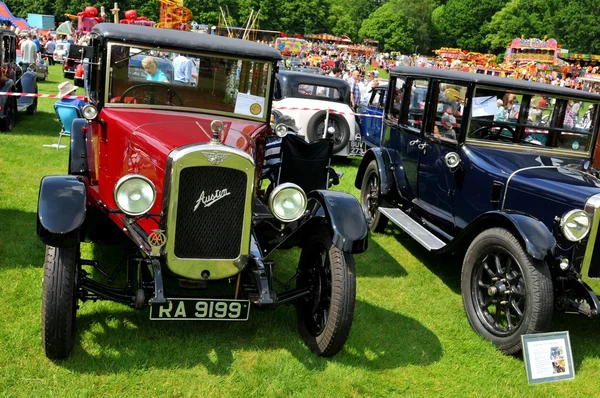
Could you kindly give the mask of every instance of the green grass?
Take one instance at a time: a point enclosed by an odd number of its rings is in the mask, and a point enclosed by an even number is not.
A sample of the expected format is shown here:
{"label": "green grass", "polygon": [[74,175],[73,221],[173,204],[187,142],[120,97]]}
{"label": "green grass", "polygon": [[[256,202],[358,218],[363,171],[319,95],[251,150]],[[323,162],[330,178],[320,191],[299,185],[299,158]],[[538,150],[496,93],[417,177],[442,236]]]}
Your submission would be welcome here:
{"label": "green grass", "polygon": [[[572,381],[534,386],[528,386],[522,359],[503,355],[472,331],[464,314],[460,292],[460,264],[456,259],[433,256],[396,228],[389,227],[385,234],[372,234],[368,252],[356,256],[357,300],[354,324],[347,344],[341,354],[329,359],[318,358],[305,347],[297,330],[293,307],[285,306],[271,310],[253,310],[247,323],[153,323],[148,320],[148,310],[136,311],[111,302],[83,303],[78,313],[78,334],[75,347],[69,359],[54,363],[46,359],[41,346],[41,290],[44,247],[35,235],[37,192],[42,175],[66,173],[68,151],[42,147],[57,141],[59,128],[49,99],[40,99],[39,113],[35,116],[19,115],[14,132],[0,136],[0,396],[153,396],[369,396],[376,397],[400,395],[413,396],[596,396],[600,390],[599,323],[576,316],[556,315],[552,330],[570,330],[577,378]],[[105,265],[120,263],[119,248],[85,244],[83,250],[85,257],[102,258]],[[358,161],[336,163],[336,169],[345,173],[339,188],[357,195],[353,182]],[[277,256],[278,279],[293,272],[296,250]],[[49,82],[40,84],[41,92],[54,92],[62,79],[58,67],[52,67]]]}

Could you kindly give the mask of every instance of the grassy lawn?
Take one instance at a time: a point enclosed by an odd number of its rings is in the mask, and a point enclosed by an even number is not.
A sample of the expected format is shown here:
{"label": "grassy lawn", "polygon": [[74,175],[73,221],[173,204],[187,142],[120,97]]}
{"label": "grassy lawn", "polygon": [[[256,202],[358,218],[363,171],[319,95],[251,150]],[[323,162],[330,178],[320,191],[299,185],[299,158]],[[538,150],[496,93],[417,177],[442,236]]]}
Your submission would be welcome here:
{"label": "grassy lawn", "polygon": [[[344,350],[332,359],[318,358],[306,348],[297,330],[294,308],[286,305],[273,310],[253,310],[247,323],[194,322],[153,323],[148,320],[148,309],[137,311],[110,302],[82,303],[78,315],[78,334],[73,352],[68,360],[54,363],[45,358],[41,344],[41,300],[44,247],[35,234],[37,195],[40,180],[45,174],[66,174],[68,150],[42,147],[58,141],[59,125],[55,117],[51,99],[40,99],[38,115],[19,114],[14,132],[0,136],[0,396],[247,396],[435,396],[596,396],[600,390],[599,323],[572,315],[556,315],[553,322],[553,330],[570,330],[576,374],[576,380],[529,387],[522,358],[503,355],[471,330],[463,310],[460,292],[460,263],[454,258],[433,256],[396,228],[389,227],[384,234],[372,234],[368,252],[356,256],[357,302],[353,328]],[[85,244],[82,256],[105,259],[102,266],[120,265],[121,254],[119,248]],[[346,172],[339,189],[358,194],[353,185],[358,160],[336,164],[336,169]],[[293,251],[278,256],[276,264],[281,281],[294,270],[297,253]],[[55,93],[57,84],[63,81],[58,65],[50,69],[50,81],[40,83],[40,92]]]}

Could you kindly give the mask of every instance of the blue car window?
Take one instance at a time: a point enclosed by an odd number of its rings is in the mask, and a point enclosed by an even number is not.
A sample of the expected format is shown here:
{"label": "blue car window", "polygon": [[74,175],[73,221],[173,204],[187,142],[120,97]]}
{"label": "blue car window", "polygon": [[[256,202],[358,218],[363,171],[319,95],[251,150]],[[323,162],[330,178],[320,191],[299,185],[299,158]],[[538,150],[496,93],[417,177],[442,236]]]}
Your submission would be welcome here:
{"label": "blue car window", "polygon": [[408,119],[408,125],[413,128],[420,130],[423,122],[427,91],[429,82],[427,80],[419,79],[413,81],[410,93]]}
{"label": "blue car window", "polygon": [[456,142],[458,134],[461,128],[466,101],[467,91],[467,86],[463,85],[444,83],[437,84],[433,97],[435,101],[434,106],[436,114],[432,132],[426,132],[426,134],[435,136],[434,137]]}
{"label": "blue car window", "polygon": [[397,122],[401,120],[402,106],[402,101],[404,93],[404,89],[405,81],[400,78],[393,78],[390,82],[390,90],[393,90],[393,99],[390,103],[388,108],[390,117]]}

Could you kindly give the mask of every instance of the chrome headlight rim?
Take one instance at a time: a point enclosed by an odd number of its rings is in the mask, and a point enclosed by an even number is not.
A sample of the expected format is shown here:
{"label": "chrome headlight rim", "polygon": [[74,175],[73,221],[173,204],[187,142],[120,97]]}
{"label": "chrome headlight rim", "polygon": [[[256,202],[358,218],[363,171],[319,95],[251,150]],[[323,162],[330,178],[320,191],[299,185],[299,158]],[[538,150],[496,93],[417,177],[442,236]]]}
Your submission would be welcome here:
{"label": "chrome headlight rim", "polygon": [[[579,209],[574,209],[569,211],[562,216],[560,220],[560,229],[564,237],[568,240],[572,242],[577,242],[581,241],[587,237],[591,229],[592,220],[589,214],[583,210]],[[576,214],[582,216],[584,216],[587,220],[587,229],[579,239],[569,229],[568,222],[571,217]]]}
{"label": "chrome headlight rim", "polygon": [[[301,218],[304,214],[306,210],[308,203],[308,199],[305,192],[301,187],[296,184],[290,183],[284,183],[275,187],[269,196],[268,203],[270,209],[273,215],[279,220],[283,222],[292,222],[297,220]],[[286,190],[294,190],[301,194],[302,200],[302,205],[293,217],[284,217],[279,214],[273,210],[275,205],[275,201],[282,191]]]}
{"label": "chrome headlight rim", "polygon": [[275,133],[278,137],[282,138],[286,136],[288,133],[288,126],[284,124],[277,124],[275,127]]}
{"label": "chrome headlight rim", "polygon": [[97,108],[93,105],[91,104],[87,104],[82,107],[82,113],[83,117],[87,120],[91,120],[95,119],[98,115],[98,112]]}
{"label": "chrome headlight rim", "polygon": [[[115,186],[113,193],[113,198],[116,205],[122,212],[129,216],[137,216],[145,214],[152,208],[155,203],[156,199],[156,189],[154,183],[148,178],[142,175],[138,174],[128,174],[119,179]],[[139,179],[145,182],[149,185],[152,190],[152,199],[150,203],[144,211],[136,212],[132,212],[124,209],[122,205],[118,202],[118,196],[119,190],[124,184],[133,179]]]}

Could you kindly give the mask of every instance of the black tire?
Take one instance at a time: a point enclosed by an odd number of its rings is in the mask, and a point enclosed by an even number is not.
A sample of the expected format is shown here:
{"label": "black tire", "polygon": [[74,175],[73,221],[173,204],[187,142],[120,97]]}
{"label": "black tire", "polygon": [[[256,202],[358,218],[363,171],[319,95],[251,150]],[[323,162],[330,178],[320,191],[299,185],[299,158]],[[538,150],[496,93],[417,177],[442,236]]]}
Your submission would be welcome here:
{"label": "black tire", "polygon": [[[329,118],[328,122],[329,126],[334,128],[335,132],[326,134],[326,138],[331,138],[333,141],[333,153],[335,154],[346,148],[350,137],[350,130],[347,121],[343,116],[334,114],[329,114]],[[323,138],[323,132],[325,128],[325,122],[327,115],[327,111],[319,111],[312,116],[307,125],[307,136],[310,142]]]}
{"label": "black tire", "polygon": [[553,309],[553,290],[550,272],[546,264],[529,256],[512,233],[502,228],[491,228],[481,233],[474,239],[466,253],[463,266],[461,284],[464,307],[471,326],[476,332],[496,345],[499,350],[509,355],[518,353],[522,350],[521,335],[547,331],[550,327]]}
{"label": "black tire", "polygon": [[15,100],[9,97],[6,101],[4,109],[4,117],[0,121],[0,130],[7,132],[11,132],[14,127],[17,109],[16,107]]}
{"label": "black tire", "polygon": [[327,357],[335,355],[342,349],[349,336],[354,314],[356,290],[355,267],[353,258],[351,254],[345,253],[333,245],[328,231],[324,228],[319,228],[305,243],[301,252],[299,265],[300,273],[297,282],[297,288],[312,287],[313,294],[298,300],[296,306],[297,318],[300,332],[306,345],[319,356]]}
{"label": "black tire", "polygon": [[76,328],[77,296],[77,271],[78,247],[60,248],[47,246],[46,250],[43,285],[42,316],[42,343],[47,357],[52,360],[64,359],[68,357],[74,345]]}
{"label": "black tire", "polygon": [[378,167],[376,160],[372,160],[367,167],[363,176],[361,187],[361,194],[360,201],[369,229],[374,232],[383,232],[387,225],[388,219],[378,210],[380,202],[379,198],[381,193],[380,186],[380,177]]}

